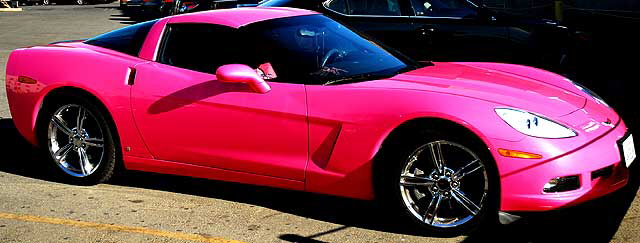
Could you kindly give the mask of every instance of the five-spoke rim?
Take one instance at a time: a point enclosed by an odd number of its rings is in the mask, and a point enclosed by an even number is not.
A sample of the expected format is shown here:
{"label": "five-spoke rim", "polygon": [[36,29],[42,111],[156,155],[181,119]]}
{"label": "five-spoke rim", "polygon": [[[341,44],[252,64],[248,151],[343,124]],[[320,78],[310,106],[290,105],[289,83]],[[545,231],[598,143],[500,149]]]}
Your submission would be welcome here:
{"label": "five-spoke rim", "polygon": [[48,128],[48,146],[50,154],[58,166],[66,173],[72,176],[79,177],[85,177],[91,175],[97,170],[103,159],[105,152],[103,131],[94,115],[87,109],[79,105],[69,104],[61,107],[54,113],[50,120]]}
{"label": "five-spoke rim", "polygon": [[410,213],[417,219],[426,224],[437,227],[453,227],[461,225],[473,219],[482,209],[487,197],[488,187],[488,179],[487,172],[480,158],[468,148],[453,142],[440,140],[425,144],[416,149],[406,160],[401,172],[399,184],[403,201]]}

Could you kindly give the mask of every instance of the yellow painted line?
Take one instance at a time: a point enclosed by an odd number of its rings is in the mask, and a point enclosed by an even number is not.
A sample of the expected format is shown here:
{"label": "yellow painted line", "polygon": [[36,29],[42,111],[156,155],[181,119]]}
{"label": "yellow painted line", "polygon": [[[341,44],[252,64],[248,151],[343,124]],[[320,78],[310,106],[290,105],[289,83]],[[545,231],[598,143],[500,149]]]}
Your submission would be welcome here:
{"label": "yellow painted line", "polygon": [[228,240],[220,238],[205,237],[201,235],[195,234],[180,233],[167,231],[157,230],[140,227],[106,224],[74,220],[67,219],[46,217],[31,215],[4,213],[0,212],[0,218],[31,222],[46,223],[48,224],[63,225],[81,228],[91,228],[99,230],[133,233],[151,235],[176,239],[212,243],[245,243],[237,240]]}

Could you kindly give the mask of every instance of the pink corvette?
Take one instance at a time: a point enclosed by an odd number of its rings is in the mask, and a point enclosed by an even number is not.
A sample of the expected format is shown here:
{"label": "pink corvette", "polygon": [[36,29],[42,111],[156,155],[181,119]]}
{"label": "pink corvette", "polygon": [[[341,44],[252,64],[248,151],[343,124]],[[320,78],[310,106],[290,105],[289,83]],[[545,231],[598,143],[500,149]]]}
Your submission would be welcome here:
{"label": "pink corvette", "polygon": [[92,184],[106,181],[120,168],[239,182],[368,200],[379,199],[405,219],[431,232],[453,234],[469,232],[501,215],[507,217],[522,211],[545,211],[572,206],[613,192],[627,183],[630,165],[636,157],[632,136],[619,116],[593,92],[556,74],[524,66],[492,63],[417,63],[315,12],[285,8],[243,8],[179,15],[137,24],[85,40],[60,42],[15,50],[10,55],[7,68],[7,93],[14,122],[19,131],[26,139],[46,152],[53,170],[72,183]]}

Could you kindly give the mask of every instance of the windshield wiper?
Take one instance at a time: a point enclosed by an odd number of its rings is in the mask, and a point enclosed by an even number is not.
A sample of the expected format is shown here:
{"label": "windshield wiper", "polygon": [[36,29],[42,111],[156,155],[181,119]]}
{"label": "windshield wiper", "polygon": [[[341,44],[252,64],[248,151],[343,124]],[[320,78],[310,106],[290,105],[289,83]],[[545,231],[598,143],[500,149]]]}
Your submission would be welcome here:
{"label": "windshield wiper", "polygon": [[366,80],[383,79],[391,77],[397,75],[395,74],[389,74],[385,75],[377,74],[363,74],[359,75],[356,75],[337,79],[328,81],[322,85],[330,85],[336,83],[343,82],[347,82],[362,81]]}
{"label": "windshield wiper", "polygon": [[[369,73],[357,75],[350,76],[336,79],[327,81],[322,85],[330,85],[335,83],[344,82],[349,81],[347,82],[364,81],[382,79],[390,78],[399,74],[414,70],[425,66],[415,65],[409,65],[405,67],[395,71],[391,73],[383,74],[375,74]],[[428,64],[433,65],[432,62]]]}

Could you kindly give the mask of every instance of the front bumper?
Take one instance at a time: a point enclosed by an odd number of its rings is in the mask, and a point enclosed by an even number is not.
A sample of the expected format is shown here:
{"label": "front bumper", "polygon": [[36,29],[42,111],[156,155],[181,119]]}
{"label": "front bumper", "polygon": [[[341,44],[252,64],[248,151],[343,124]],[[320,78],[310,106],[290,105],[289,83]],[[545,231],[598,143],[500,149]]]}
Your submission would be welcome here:
{"label": "front bumper", "polygon": [[[622,161],[618,141],[625,136],[627,129],[622,120],[618,126],[596,139],[568,153],[514,172],[501,175],[502,194],[501,201],[501,211],[545,211],[568,207],[603,196],[619,189],[626,185],[629,177],[629,170]],[[579,176],[580,185],[578,189],[563,192],[547,193],[543,192],[544,185],[555,177]],[[517,163],[518,161],[511,159],[507,159],[501,163]]]}

